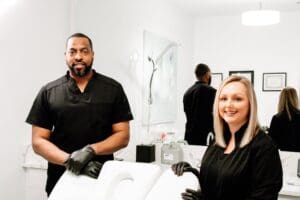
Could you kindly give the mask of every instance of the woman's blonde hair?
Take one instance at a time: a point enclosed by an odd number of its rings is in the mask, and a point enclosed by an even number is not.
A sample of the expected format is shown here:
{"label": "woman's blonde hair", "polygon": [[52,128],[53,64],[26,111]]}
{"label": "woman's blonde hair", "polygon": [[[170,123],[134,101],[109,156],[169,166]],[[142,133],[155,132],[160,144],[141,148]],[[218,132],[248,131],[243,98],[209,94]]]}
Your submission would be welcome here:
{"label": "woman's blonde hair", "polygon": [[299,105],[298,102],[298,97],[296,89],[295,89],[291,87],[287,87],[283,89],[280,94],[278,106],[278,112],[286,112],[290,121],[292,120],[292,113],[296,110],[297,110]]}
{"label": "woman's blonde hair", "polygon": [[213,110],[214,118],[214,124],[215,138],[216,144],[220,146],[225,148],[227,146],[224,137],[224,124],[226,123],[221,117],[219,113],[219,100],[220,94],[224,87],[225,86],[230,83],[235,82],[239,82],[241,83],[245,86],[248,99],[249,99],[249,108],[250,106],[248,117],[248,125],[245,132],[240,144],[240,148],[248,144],[257,133],[259,129],[259,124],[257,114],[257,102],[255,93],[251,83],[248,79],[242,76],[232,75],[223,81],[219,88],[218,88],[214,102]]}

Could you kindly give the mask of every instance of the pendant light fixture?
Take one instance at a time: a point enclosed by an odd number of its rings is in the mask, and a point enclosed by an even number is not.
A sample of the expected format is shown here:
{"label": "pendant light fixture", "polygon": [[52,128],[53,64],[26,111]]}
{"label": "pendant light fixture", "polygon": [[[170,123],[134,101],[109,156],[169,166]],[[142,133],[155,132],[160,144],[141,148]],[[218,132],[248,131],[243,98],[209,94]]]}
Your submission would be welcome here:
{"label": "pendant light fixture", "polygon": [[260,0],[259,6],[259,10],[255,10],[247,11],[242,14],[242,24],[248,26],[263,26],[276,24],[280,22],[280,12],[276,10],[266,10],[262,9],[262,3]]}

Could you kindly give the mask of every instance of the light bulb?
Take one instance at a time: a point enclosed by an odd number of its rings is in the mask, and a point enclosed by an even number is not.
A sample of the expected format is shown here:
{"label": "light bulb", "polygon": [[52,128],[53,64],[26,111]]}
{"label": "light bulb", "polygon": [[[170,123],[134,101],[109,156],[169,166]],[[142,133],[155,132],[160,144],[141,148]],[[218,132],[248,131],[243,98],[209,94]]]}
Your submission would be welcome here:
{"label": "light bulb", "polygon": [[243,25],[252,26],[262,26],[276,24],[280,22],[280,12],[275,10],[251,10],[253,11],[248,11],[243,13],[242,16],[242,23]]}

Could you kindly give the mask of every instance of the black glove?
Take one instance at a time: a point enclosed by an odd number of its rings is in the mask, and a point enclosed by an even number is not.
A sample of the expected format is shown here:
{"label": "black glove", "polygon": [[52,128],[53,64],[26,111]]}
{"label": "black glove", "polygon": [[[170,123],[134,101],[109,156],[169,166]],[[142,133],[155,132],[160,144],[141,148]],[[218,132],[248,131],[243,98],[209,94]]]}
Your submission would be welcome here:
{"label": "black glove", "polygon": [[200,185],[200,175],[199,171],[195,168],[191,167],[187,167],[183,170],[186,172],[190,172],[196,176],[199,182]]}
{"label": "black glove", "polygon": [[195,168],[192,167],[189,163],[185,162],[179,162],[177,163],[172,165],[171,167],[174,172],[177,176],[181,176],[184,172],[190,172],[194,174],[197,178],[199,182],[200,185],[200,175],[199,171]]}
{"label": "black glove", "polygon": [[201,190],[196,190],[198,191],[190,189],[186,189],[186,191],[185,192],[181,194],[183,200],[202,200],[204,199],[202,194]]}
{"label": "black glove", "polygon": [[185,162],[179,162],[174,164],[171,166],[171,167],[173,171],[177,176],[181,176],[188,168],[191,168],[191,165],[189,163]]}
{"label": "black glove", "polygon": [[103,164],[97,161],[90,161],[82,170],[80,174],[86,175],[93,178],[97,179],[103,165]]}
{"label": "black glove", "polygon": [[83,148],[73,152],[69,157],[65,163],[66,168],[77,175],[79,175],[81,171],[90,160],[96,155],[94,150],[88,145]]}

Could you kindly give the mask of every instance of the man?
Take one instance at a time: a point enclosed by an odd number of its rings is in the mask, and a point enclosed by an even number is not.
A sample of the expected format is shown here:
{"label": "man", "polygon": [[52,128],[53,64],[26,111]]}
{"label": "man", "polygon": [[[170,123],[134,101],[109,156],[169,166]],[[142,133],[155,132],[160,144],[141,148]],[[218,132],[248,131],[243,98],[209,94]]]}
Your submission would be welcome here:
{"label": "man", "polygon": [[213,104],[216,92],[216,89],[210,86],[211,79],[211,75],[210,68],[205,64],[201,64],[196,65],[195,73],[197,81],[194,85],[189,88],[184,95],[183,101],[184,107],[184,113],[185,111],[187,121],[186,122],[185,139],[189,144],[196,145],[207,145],[207,137],[210,132],[213,132],[213,118],[212,114]]}
{"label": "man", "polygon": [[118,150],[127,146],[129,141],[129,121],[133,119],[129,104],[126,96],[121,85],[116,81],[98,73],[92,69],[94,54],[92,42],[89,37],[81,33],[75,33],[68,38],[66,46],[65,59],[69,69],[67,74],[54,81],[47,84],[40,90],[35,100],[28,116],[26,122],[32,125],[32,143],[34,151],[48,160],[46,191],[49,196],[56,183],[65,170],[69,170],[75,174],[85,174],[95,178],[98,176],[101,166],[105,161],[113,159],[113,153]]}

